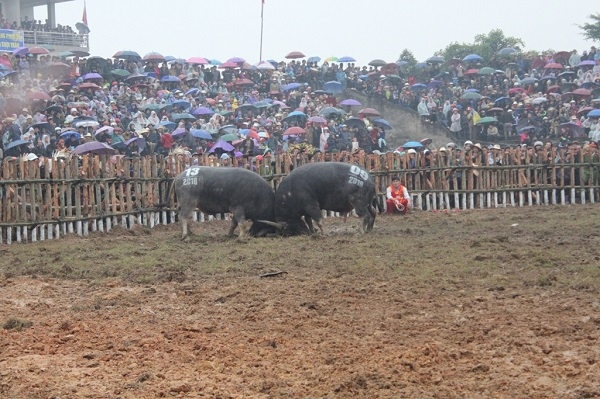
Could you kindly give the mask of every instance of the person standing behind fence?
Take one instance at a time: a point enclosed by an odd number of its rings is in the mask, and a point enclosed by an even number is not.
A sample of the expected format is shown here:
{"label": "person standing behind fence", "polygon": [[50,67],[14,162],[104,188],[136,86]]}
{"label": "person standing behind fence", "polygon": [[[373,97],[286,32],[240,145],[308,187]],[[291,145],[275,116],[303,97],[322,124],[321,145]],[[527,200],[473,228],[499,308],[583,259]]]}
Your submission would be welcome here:
{"label": "person standing behind fence", "polygon": [[461,120],[461,116],[457,108],[453,108],[452,113],[450,117],[451,124],[450,126],[450,130],[451,132],[456,134],[459,136],[462,129]]}
{"label": "person standing behind fence", "polygon": [[402,185],[398,176],[394,176],[392,179],[392,184],[387,188],[386,193],[386,203],[387,213],[391,214],[396,213],[406,214],[411,206],[411,199],[407,190],[405,186]]}

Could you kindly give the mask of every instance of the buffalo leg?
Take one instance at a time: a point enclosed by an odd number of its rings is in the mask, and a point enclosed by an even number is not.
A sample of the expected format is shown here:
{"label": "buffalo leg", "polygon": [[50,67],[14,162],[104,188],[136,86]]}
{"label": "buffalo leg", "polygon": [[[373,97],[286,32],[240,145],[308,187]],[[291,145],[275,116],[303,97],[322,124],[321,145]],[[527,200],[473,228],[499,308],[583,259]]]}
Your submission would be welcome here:
{"label": "buffalo leg", "polygon": [[238,226],[238,222],[236,218],[234,217],[233,216],[230,227],[228,234],[229,237],[233,237],[234,235],[234,231],[237,226]]}
{"label": "buffalo leg", "polygon": [[191,234],[191,229],[189,229],[188,224],[189,219],[191,218],[194,210],[194,208],[190,206],[190,207],[186,206],[182,206],[180,209],[179,215],[181,220],[182,226],[182,240],[186,240],[188,239],[190,234]]}
{"label": "buffalo leg", "polygon": [[315,229],[313,224],[312,219],[310,216],[305,216],[304,219],[304,221],[309,231],[309,234],[311,234],[315,233]]}
{"label": "buffalo leg", "polygon": [[309,207],[305,209],[305,219],[311,228],[311,234],[315,232],[315,230],[312,224],[313,219],[319,229],[322,235],[324,235],[324,229],[322,220],[323,218],[319,205],[317,203],[316,205]]}

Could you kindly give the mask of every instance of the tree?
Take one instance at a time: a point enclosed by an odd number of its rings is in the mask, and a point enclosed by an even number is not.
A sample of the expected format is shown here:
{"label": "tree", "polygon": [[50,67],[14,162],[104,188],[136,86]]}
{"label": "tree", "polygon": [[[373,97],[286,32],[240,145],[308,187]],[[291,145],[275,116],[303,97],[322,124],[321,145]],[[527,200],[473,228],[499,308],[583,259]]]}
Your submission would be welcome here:
{"label": "tree", "polygon": [[416,59],[411,51],[405,48],[402,51],[397,62],[403,61],[407,63],[401,67],[401,70],[409,75],[413,75],[415,72],[415,65],[417,64],[417,60]]}
{"label": "tree", "polygon": [[513,37],[506,37],[501,29],[495,29],[486,34],[479,34],[475,36],[475,41],[471,44],[454,42],[450,44],[444,49],[437,52],[447,60],[454,58],[459,58],[461,59],[470,54],[479,54],[483,59],[482,64],[488,65],[492,60],[496,58],[496,53],[500,50],[507,47],[514,47],[518,49],[525,45],[521,39]]}
{"label": "tree", "polygon": [[582,35],[587,39],[594,41],[600,41],[600,13],[598,13],[589,15],[589,18],[594,22],[590,23],[586,23],[582,25],[579,25],[579,28],[583,30]]}

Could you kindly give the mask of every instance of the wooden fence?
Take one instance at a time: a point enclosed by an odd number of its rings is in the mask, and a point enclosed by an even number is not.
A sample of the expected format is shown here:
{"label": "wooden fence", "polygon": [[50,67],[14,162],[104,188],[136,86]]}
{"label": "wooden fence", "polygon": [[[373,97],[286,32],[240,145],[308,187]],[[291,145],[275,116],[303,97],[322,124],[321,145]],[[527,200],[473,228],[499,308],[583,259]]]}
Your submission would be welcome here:
{"label": "wooden fence", "polygon": [[[220,160],[206,156],[190,157],[183,156],[128,158],[90,155],[79,158],[54,160],[48,159],[29,161],[22,159],[5,159],[2,164],[0,183],[0,243],[24,242],[56,239],[68,234],[86,236],[92,231],[108,231],[117,226],[129,228],[136,224],[152,227],[175,222],[176,218],[174,192],[169,200],[169,207],[160,209],[155,206],[168,201],[164,197],[172,178],[191,164],[211,165]],[[473,161],[473,155],[469,153],[456,157],[449,153],[424,156],[420,154],[408,156],[391,153],[380,155],[319,154],[312,158],[305,155],[283,155],[246,164],[246,160],[232,159],[220,167],[247,167],[257,171],[276,189],[279,183],[292,169],[305,163],[335,161],[360,164],[372,173],[378,192],[378,204],[383,208],[386,189],[394,175],[398,175],[413,197],[413,209],[423,210],[464,209],[583,203],[597,201],[599,189],[597,155],[592,162],[584,162],[589,158],[575,152],[550,155],[558,162],[538,163],[536,157],[517,149],[503,154],[502,165],[485,166]],[[197,212],[194,218],[200,221],[210,220],[215,217]]]}

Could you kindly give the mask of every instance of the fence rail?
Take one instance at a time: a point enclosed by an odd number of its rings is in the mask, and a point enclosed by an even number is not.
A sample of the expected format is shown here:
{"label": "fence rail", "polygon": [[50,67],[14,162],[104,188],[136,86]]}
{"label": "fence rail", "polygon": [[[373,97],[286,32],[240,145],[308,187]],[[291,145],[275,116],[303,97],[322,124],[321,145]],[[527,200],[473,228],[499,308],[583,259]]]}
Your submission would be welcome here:
{"label": "fence rail", "polygon": [[[118,225],[129,228],[136,224],[152,227],[176,222],[176,200],[173,192],[170,199],[164,197],[171,179],[191,164],[213,165],[216,159],[206,156],[190,158],[182,156],[129,158],[87,155],[79,158],[54,160],[48,159],[29,161],[22,159],[5,159],[0,170],[0,243],[24,242],[54,239],[70,234],[86,236],[93,231],[108,231]],[[592,162],[585,162],[585,157],[574,153],[571,158],[575,163],[566,162],[536,163],[536,158],[516,152],[505,154],[502,165],[479,166],[470,154],[464,154],[459,158],[440,154],[427,156],[416,155],[411,158],[393,153],[355,156],[332,154],[314,156],[285,154],[246,165],[244,160],[233,159],[231,164],[223,167],[249,167],[262,175],[276,189],[280,181],[294,168],[309,162],[341,161],[359,164],[370,170],[376,184],[380,209],[384,208],[386,188],[390,185],[392,176],[398,175],[413,199],[413,209],[424,210],[465,209],[584,203],[597,201],[599,193],[598,171],[599,165],[597,158]],[[215,217],[197,212],[194,219],[201,221],[210,220]],[[167,209],[157,209],[158,203],[170,203]]]}

